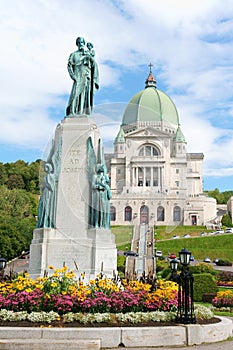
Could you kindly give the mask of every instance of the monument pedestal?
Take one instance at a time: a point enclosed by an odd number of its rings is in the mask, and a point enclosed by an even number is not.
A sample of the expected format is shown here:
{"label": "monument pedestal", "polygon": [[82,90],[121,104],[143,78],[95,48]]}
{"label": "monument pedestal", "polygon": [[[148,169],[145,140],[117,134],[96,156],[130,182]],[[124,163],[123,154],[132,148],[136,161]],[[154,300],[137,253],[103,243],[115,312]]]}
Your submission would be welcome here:
{"label": "monument pedestal", "polygon": [[78,275],[85,272],[85,280],[87,281],[101,272],[109,277],[113,277],[117,268],[117,251],[113,235],[110,230],[102,228],[90,228],[88,224],[89,209],[90,203],[90,184],[88,179],[87,168],[88,148],[87,141],[90,136],[96,153],[100,136],[99,130],[91,117],[76,117],[72,118],[66,118],[57,126],[55,134],[54,145],[61,145],[60,158],[60,172],[57,185],[56,213],[55,218],[55,228],[36,228],[33,233],[33,238],[30,249],[30,256],[29,273],[34,278],[43,276],[45,271],[49,272],[48,267],[61,268],[64,264]]}
{"label": "monument pedestal", "polygon": [[86,238],[77,236],[76,238],[68,238],[62,232],[57,229],[35,229],[33,233],[33,239],[30,248],[30,276],[33,278],[42,277],[46,271],[47,274],[51,270],[47,267],[61,268],[64,264],[70,269],[74,271],[78,277],[85,272],[85,281],[89,281],[91,279],[95,279],[100,272],[111,278],[116,274],[116,268],[117,252],[115,242],[115,238],[109,229],[88,229]]}

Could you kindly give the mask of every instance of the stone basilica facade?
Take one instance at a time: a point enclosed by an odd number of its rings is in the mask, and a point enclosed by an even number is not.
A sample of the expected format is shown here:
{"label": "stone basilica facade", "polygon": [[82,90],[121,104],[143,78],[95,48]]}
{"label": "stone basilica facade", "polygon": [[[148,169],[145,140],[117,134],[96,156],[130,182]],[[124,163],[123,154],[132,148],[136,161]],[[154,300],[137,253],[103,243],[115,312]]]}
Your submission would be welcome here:
{"label": "stone basilica facade", "polygon": [[119,132],[114,142],[114,154],[106,154],[106,161],[111,180],[112,197],[111,202],[111,225],[141,224],[170,226],[185,225],[204,225],[216,218],[216,200],[208,197],[203,193],[202,182],[202,166],[204,157],[202,153],[187,153],[187,143],[182,131],[178,113],[175,105],[168,95],[156,88],[156,81],[153,76],[151,69],[146,82],[145,89],[140,91],[132,97],[125,110]]}

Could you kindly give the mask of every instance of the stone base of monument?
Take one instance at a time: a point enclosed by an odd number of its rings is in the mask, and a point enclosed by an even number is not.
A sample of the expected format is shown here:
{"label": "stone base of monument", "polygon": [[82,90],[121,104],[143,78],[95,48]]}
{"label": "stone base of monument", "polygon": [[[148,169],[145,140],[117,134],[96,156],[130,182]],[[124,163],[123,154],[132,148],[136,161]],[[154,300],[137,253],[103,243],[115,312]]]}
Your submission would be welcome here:
{"label": "stone base of monument", "polygon": [[115,277],[116,271],[117,250],[115,243],[115,237],[110,230],[98,228],[96,229],[87,229],[87,236],[78,234],[77,238],[71,237],[73,238],[67,237],[66,230],[52,229],[35,229],[33,233],[33,239],[30,248],[30,255],[34,259],[30,259],[29,268],[29,273],[32,278],[43,277],[45,273],[52,274],[53,270],[48,267],[52,266],[56,269],[61,269],[64,265],[75,272],[76,276],[81,279],[86,283],[95,278],[101,273],[110,278]]}
{"label": "stone base of monument", "polygon": [[[55,132],[54,141],[47,160],[52,170],[47,179],[48,173],[44,179],[44,186],[48,191],[42,190],[45,198],[42,206],[44,210],[39,214],[42,219],[38,221],[41,228],[34,229],[32,242],[30,248],[30,258],[29,273],[34,278],[43,276],[45,272],[53,272],[47,268],[51,266],[57,269],[61,269],[64,264],[86,283],[101,272],[109,277],[115,276],[117,265],[117,251],[113,235],[110,230],[101,228],[88,228],[92,191],[92,177],[90,173],[95,171],[100,142],[100,133],[93,118],[88,118],[84,116],[64,118],[58,125]],[[93,152],[96,156],[96,160],[93,164],[90,159],[90,151],[88,147],[90,138],[92,142]],[[49,188],[50,181],[53,185],[53,192]],[[55,228],[46,228],[52,223]],[[49,178],[56,175],[55,179]]]}

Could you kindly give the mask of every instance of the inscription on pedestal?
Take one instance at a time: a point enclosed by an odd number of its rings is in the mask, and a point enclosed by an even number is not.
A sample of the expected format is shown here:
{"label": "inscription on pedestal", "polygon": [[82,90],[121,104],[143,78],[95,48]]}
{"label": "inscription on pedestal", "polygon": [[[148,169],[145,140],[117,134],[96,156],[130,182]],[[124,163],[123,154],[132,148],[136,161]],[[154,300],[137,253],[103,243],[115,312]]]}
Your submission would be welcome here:
{"label": "inscription on pedestal", "polygon": [[66,166],[63,167],[63,173],[76,173],[83,169],[80,167],[81,159],[81,152],[80,148],[73,148],[71,149],[70,149],[66,158],[65,159]]}

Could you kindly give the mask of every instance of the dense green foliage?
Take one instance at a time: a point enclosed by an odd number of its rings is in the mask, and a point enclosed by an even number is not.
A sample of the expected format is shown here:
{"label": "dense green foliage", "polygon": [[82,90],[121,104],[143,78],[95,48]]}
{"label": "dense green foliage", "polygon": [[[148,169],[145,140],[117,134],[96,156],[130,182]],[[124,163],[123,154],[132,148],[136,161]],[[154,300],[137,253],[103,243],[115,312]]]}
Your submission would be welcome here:
{"label": "dense green foliage", "polygon": [[219,189],[215,188],[214,190],[209,191],[205,191],[205,193],[207,193],[209,197],[211,197],[215,198],[218,204],[226,204],[228,200],[229,200],[232,195],[233,197],[233,191],[229,191],[219,192]]}
{"label": "dense green foliage", "polygon": [[0,256],[9,260],[21,254],[23,250],[28,250],[32,239],[32,234],[36,224],[37,209],[40,189],[39,183],[40,165],[40,159],[30,164],[22,160],[15,161],[17,162],[2,164],[4,163],[0,163]]}
{"label": "dense green foliage", "polygon": [[0,255],[8,260],[20,254],[24,250],[28,250],[32,237],[32,232],[36,225],[37,206],[38,200],[36,195],[26,192],[26,190],[13,188],[14,189],[9,189],[3,184],[0,188]]}
{"label": "dense green foliage", "polygon": [[39,194],[40,189],[39,186],[39,178],[40,164],[40,160],[35,161],[30,164],[22,160],[19,160],[13,163],[0,163],[0,186],[5,185],[9,189],[23,189],[28,192],[35,193]]}
{"label": "dense green foliage", "polygon": [[193,275],[194,277],[194,293],[193,298],[194,296],[194,301],[199,302],[203,301],[202,300],[202,297],[204,293],[217,293],[218,289],[217,283],[216,282],[212,275],[207,273],[202,273],[204,274],[197,274]]}
{"label": "dense green foliage", "polygon": [[225,216],[224,214],[221,221],[223,226],[230,227],[232,227],[233,226],[232,224],[232,220],[230,215],[229,214],[225,214]]}

